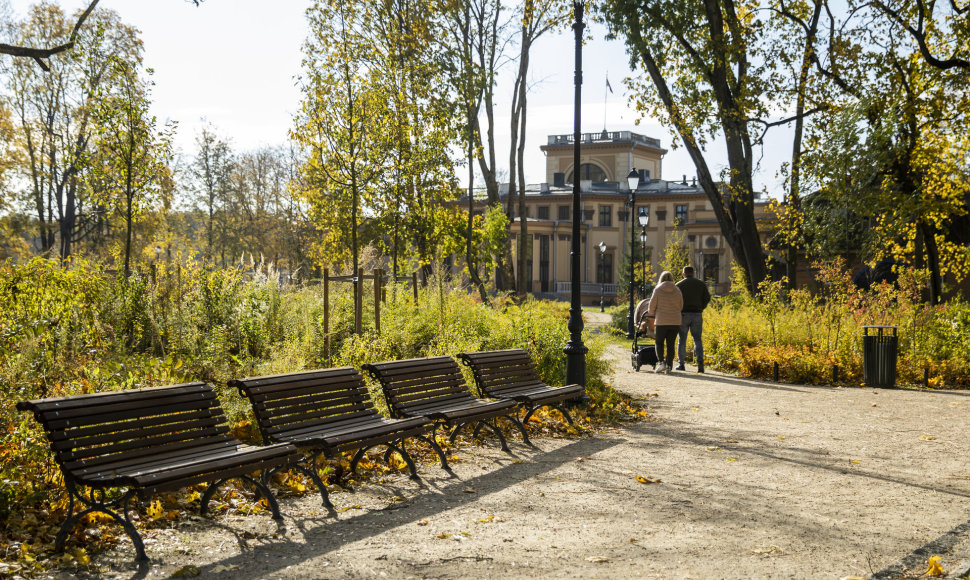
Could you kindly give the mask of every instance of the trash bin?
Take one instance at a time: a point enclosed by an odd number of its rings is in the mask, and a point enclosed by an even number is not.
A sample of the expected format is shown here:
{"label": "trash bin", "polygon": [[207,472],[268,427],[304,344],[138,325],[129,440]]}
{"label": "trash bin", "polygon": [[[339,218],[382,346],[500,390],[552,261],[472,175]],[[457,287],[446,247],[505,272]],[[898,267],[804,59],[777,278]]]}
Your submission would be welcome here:
{"label": "trash bin", "polygon": [[871,387],[895,387],[897,366],[898,344],[897,327],[891,326],[865,326],[863,337],[863,360],[865,385]]}

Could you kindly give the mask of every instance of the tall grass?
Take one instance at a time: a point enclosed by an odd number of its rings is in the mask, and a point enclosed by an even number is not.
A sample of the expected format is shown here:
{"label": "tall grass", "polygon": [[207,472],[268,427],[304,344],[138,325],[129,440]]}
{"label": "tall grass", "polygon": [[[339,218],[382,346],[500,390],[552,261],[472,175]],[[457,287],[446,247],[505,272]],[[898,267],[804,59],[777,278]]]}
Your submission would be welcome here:
{"label": "tall grass", "polygon": [[[49,482],[58,476],[38,427],[31,418],[14,410],[18,400],[152,386],[199,380],[214,384],[231,423],[247,423],[252,412],[237,392],[225,386],[232,378],[387,360],[456,353],[467,350],[523,348],[532,354],[541,377],[552,385],[564,384],[568,310],[562,305],[539,302],[482,304],[470,293],[438,275],[419,291],[416,303],[409,287],[393,285],[387,289],[387,301],[381,305],[381,333],[375,330],[373,292],[365,293],[362,334],[353,334],[353,294],[349,283],[331,286],[329,337],[324,334],[324,292],[322,286],[282,287],[272,267],[252,263],[236,269],[207,270],[190,261],[158,264],[155,269],[124,279],[93,263],[78,260],[68,266],[36,258],[23,264],[0,264],[0,519],[16,508],[61,492]],[[619,396],[605,385],[609,370],[602,360],[603,338],[588,336],[587,388],[593,399],[592,412],[607,417],[619,406]]]}
{"label": "tall grass", "polygon": [[739,294],[715,300],[704,316],[704,340],[709,365],[750,377],[767,378],[772,377],[774,364],[778,362],[781,380],[819,384],[832,382],[833,365],[839,367],[839,384],[863,385],[862,335],[864,326],[888,325],[897,327],[899,345],[898,380],[899,384],[917,384],[923,381],[924,369],[929,371],[931,387],[970,388],[970,307],[961,299],[932,307],[921,300],[921,288],[925,287],[925,275],[915,270],[902,271],[898,286],[878,284],[870,292],[856,289],[843,263],[818,264],[818,288],[814,293],[804,289],[784,293],[779,283],[764,283],[760,298]]}

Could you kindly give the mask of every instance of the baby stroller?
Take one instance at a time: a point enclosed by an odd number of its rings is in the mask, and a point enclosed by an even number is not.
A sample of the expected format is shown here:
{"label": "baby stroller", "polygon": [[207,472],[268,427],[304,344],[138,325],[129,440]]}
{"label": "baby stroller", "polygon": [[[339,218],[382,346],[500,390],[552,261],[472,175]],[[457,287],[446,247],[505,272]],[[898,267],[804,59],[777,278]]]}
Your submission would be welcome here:
{"label": "baby stroller", "polygon": [[640,342],[647,342],[647,339],[655,339],[655,318],[647,313],[648,300],[644,299],[638,304],[635,313],[635,330],[631,356],[633,369],[638,372],[643,365],[649,365],[654,368],[658,362],[655,344],[640,344]]}

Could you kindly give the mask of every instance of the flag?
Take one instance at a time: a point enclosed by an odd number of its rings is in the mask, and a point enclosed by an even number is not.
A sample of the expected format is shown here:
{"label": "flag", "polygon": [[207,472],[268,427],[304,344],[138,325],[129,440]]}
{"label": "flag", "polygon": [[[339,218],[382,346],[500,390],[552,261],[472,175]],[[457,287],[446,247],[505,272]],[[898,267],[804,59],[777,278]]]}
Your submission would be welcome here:
{"label": "flag", "polygon": [[608,76],[606,78],[606,88],[609,90],[610,94],[613,94],[613,90],[609,81]]}

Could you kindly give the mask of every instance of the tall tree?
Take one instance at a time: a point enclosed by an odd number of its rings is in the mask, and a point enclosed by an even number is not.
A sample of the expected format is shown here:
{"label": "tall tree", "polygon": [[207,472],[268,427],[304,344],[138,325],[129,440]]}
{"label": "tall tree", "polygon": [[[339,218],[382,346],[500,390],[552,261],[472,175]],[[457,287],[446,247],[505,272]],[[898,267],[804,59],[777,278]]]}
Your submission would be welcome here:
{"label": "tall tree", "polygon": [[[218,136],[212,126],[205,124],[196,137],[197,149],[191,169],[195,182],[194,188],[197,193],[197,199],[205,216],[206,245],[204,255],[207,262],[212,263],[216,260],[217,248],[218,219],[228,217],[227,205],[230,185],[230,177],[233,160],[233,153],[228,141]],[[219,243],[218,247],[221,260],[225,259],[225,243]]]}
{"label": "tall tree", "polygon": [[[689,154],[698,172],[698,180],[712,206],[722,233],[744,270],[749,287],[754,291],[767,274],[764,253],[754,215],[753,175],[756,156],[752,119],[768,118],[767,103],[761,99],[768,90],[767,62],[759,40],[764,33],[764,24],[755,1],[707,0],[700,2],[680,0],[605,0],[604,13],[615,34],[624,38],[631,56],[631,64],[647,73],[647,79],[635,78],[630,80],[639,110],[648,110],[669,124]],[[703,146],[715,136],[723,137],[728,165],[723,188],[712,173],[704,156]]]}
{"label": "tall tree", "polygon": [[140,77],[137,65],[113,57],[109,73],[113,81],[102,86],[112,89],[96,96],[93,114],[96,130],[95,161],[90,164],[91,170],[101,175],[100,183],[108,185],[110,189],[101,193],[107,203],[117,208],[123,219],[125,234],[123,256],[124,276],[130,276],[135,222],[159,190],[166,168],[162,160],[166,158],[172,126],[159,131],[155,117],[149,113],[151,82]]}
{"label": "tall tree", "polygon": [[349,258],[354,272],[360,267],[360,230],[366,209],[371,206],[387,157],[382,145],[386,143],[387,107],[388,96],[378,81],[378,73],[372,65],[376,57],[374,47],[368,38],[368,31],[375,29],[375,8],[371,3],[348,0],[332,2],[316,1],[308,11],[309,35],[304,48],[304,98],[294,135],[309,154],[303,171],[308,186],[305,196],[313,211],[313,219],[324,236],[324,254],[336,259]]}
{"label": "tall tree", "polygon": [[[23,176],[30,185],[25,200],[37,215],[41,251],[52,251],[59,237],[61,259],[70,257],[79,232],[79,207],[86,192],[79,190],[79,174],[85,167],[94,128],[91,117],[96,97],[113,78],[108,74],[112,57],[132,63],[140,62],[142,46],[135,29],[123,24],[115,12],[97,10],[91,16],[92,26],[82,29],[76,50],[58,53],[50,59],[48,72],[39,71],[25,59],[15,59],[11,65],[10,80],[14,113],[18,122],[18,143],[24,158]],[[42,4],[32,8],[25,22],[21,25],[19,38],[26,44],[34,40],[56,43],[70,34],[64,13],[56,5]]]}
{"label": "tall tree", "polygon": [[531,257],[532,246],[529,242],[528,223],[526,212],[524,155],[526,142],[528,81],[532,46],[543,34],[560,26],[568,20],[570,13],[568,4],[555,0],[524,0],[519,12],[520,24],[518,67],[513,86],[511,113],[511,132],[509,171],[509,206],[517,196],[520,227],[518,235],[517,291],[521,296],[526,293],[527,283],[532,274],[526,270]]}
{"label": "tall tree", "polygon": [[[950,273],[960,280],[970,274],[970,258],[963,243],[955,242],[949,232],[966,211],[970,200],[970,184],[965,177],[970,146],[970,91],[962,67],[942,67],[926,58],[919,41],[893,18],[886,18],[880,7],[864,3],[855,7],[860,21],[858,28],[865,35],[868,52],[863,65],[868,78],[859,94],[845,98],[813,135],[819,152],[809,157],[815,180],[826,205],[837,207],[868,221],[866,255],[874,260],[889,257],[908,261],[929,271],[928,299],[934,303],[941,300],[943,275]],[[938,45],[960,46],[958,36],[942,43],[937,36]]]}
{"label": "tall tree", "polygon": [[[495,109],[494,105],[497,74],[505,61],[504,52],[510,40],[510,20],[501,0],[453,0],[446,3],[449,35],[444,39],[447,41],[445,55],[451,63],[453,87],[463,98],[477,164],[485,185],[487,205],[493,208],[501,208],[498,179]],[[507,234],[501,250],[495,257],[496,269],[496,288],[501,289],[515,288],[515,281],[510,238]],[[515,208],[510,204],[506,211],[512,216]],[[484,126],[481,118],[484,114]]]}

